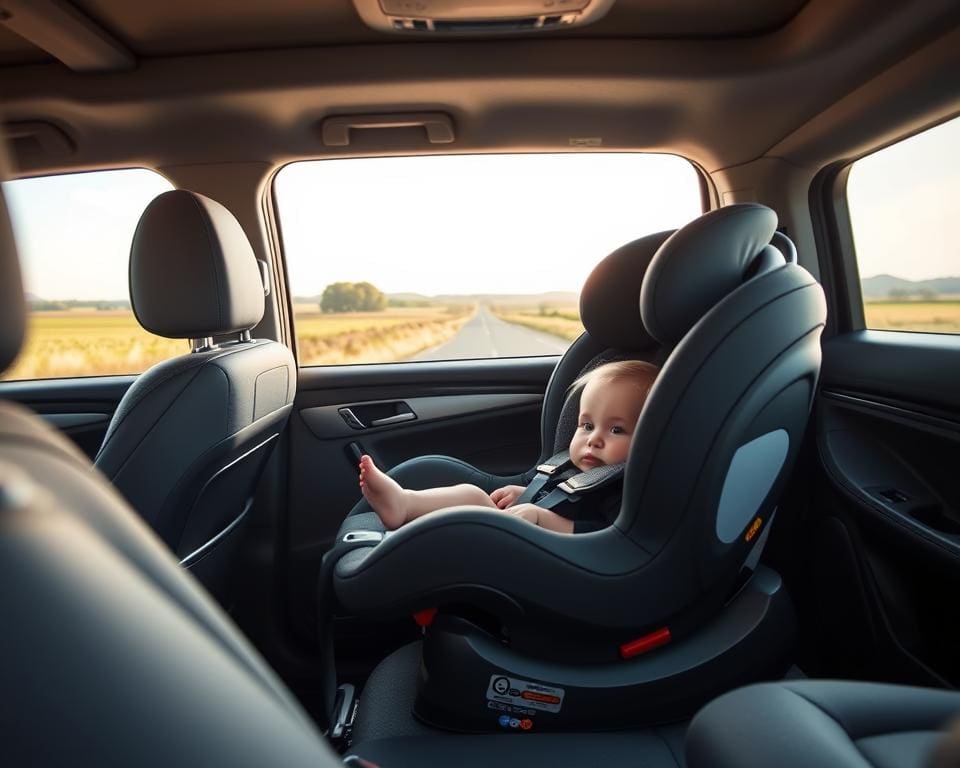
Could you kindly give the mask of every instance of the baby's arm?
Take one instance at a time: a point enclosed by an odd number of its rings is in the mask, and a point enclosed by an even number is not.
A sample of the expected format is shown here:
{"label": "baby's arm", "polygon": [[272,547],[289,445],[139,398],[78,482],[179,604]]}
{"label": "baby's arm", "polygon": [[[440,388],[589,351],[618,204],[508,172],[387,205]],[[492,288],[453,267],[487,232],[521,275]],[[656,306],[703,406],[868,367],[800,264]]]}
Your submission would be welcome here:
{"label": "baby's arm", "polygon": [[494,491],[490,494],[490,498],[497,508],[504,509],[513,506],[516,501],[526,489],[522,486],[514,485],[508,485]]}
{"label": "baby's arm", "polygon": [[574,532],[574,522],[551,511],[528,503],[510,507],[506,511],[540,527],[557,532],[570,534]]}

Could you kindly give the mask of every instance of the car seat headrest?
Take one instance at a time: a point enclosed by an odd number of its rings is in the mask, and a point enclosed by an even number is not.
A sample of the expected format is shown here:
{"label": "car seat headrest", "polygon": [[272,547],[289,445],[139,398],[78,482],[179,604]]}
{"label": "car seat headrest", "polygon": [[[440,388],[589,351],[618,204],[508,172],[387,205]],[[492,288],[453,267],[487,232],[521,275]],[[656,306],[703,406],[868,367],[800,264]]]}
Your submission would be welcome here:
{"label": "car seat headrest", "polygon": [[[0,192],[0,373],[11,365],[19,353],[25,332],[26,320],[25,296],[11,224],[3,197]],[[7,167],[3,149],[0,147],[0,180],[7,178]]]}
{"label": "car seat headrest", "polygon": [[141,217],[132,242],[129,273],[131,304],[138,321],[147,331],[170,338],[200,338],[249,330],[261,320],[264,309],[264,292],[257,261],[247,237],[236,218],[222,205],[206,197],[184,190],[173,190],[160,195],[149,204]]}
{"label": "car seat headrest", "polygon": [[671,347],[681,340],[690,328],[719,301],[750,278],[787,263],[779,249],[769,245],[777,227],[777,214],[766,206],[755,204],[736,204],[707,213],[676,232],[657,251],[646,273],[640,295],[640,312],[647,331],[662,344]]}
{"label": "car seat headrest", "polygon": [[587,279],[581,292],[580,303],[581,320],[589,335],[605,346],[621,350],[632,351],[649,347],[656,343],[644,327],[640,314],[638,301],[643,280],[649,264],[657,251],[673,230],[649,235],[633,241],[612,252],[595,267]]}

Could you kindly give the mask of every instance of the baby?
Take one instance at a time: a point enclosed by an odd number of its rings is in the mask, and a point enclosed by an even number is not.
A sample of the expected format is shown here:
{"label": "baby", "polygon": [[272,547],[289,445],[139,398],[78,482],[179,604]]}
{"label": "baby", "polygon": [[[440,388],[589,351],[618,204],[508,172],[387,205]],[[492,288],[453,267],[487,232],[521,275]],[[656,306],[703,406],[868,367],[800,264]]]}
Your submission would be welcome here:
{"label": "baby", "polygon": [[[363,495],[388,529],[395,529],[420,516],[451,506],[468,505],[483,507],[515,515],[531,523],[556,532],[571,533],[597,529],[611,524],[619,508],[621,484],[613,484],[616,494],[613,499],[608,492],[602,504],[588,498],[575,504],[563,504],[551,511],[530,503],[514,504],[526,488],[510,484],[489,494],[477,486],[464,484],[419,490],[404,489],[398,483],[376,467],[369,456],[365,455],[360,459],[360,484]],[[581,471],[604,465],[622,464],[626,461],[638,418],[651,387],[659,371],[656,366],[641,361],[624,361],[604,364],[583,375],[571,387],[582,387],[578,426],[569,446],[571,462]]]}

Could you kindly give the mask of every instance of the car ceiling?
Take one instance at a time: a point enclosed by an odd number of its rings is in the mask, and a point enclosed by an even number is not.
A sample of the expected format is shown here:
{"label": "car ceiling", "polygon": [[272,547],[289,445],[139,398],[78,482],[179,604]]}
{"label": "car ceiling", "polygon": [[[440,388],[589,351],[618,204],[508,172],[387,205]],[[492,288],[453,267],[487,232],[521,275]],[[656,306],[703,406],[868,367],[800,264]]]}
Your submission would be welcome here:
{"label": "car ceiling", "polygon": [[[0,83],[6,127],[21,173],[114,166],[258,161],[275,164],[298,158],[389,153],[570,150],[572,139],[599,139],[603,148],[678,152],[712,171],[774,156],[805,167],[857,153],[870,140],[918,128],[960,111],[956,72],[960,70],[960,4],[946,0],[617,0],[608,15],[592,25],[556,33],[460,39],[392,36],[365,27],[350,0],[298,0],[129,2],[125,0],[8,0],[0,17]],[[356,132],[349,148],[324,147],[319,127],[325,117],[372,113],[443,112],[451,116],[457,137],[453,144],[430,147],[418,131]],[[70,25],[93,41],[92,57],[76,59]],[[18,7],[40,8],[40,20],[18,27]],[[45,28],[43,11],[53,6],[52,22]]]}

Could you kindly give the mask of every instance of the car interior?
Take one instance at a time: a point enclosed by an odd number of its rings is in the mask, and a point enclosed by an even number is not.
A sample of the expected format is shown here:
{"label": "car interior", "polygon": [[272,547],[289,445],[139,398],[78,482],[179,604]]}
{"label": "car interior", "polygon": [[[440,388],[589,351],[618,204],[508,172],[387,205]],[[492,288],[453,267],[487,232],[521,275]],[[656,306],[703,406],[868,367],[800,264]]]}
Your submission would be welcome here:
{"label": "car interior", "polygon": [[[960,6],[947,0],[432,0],[220,1],[2,0],[0,13],[0,435],[1,755],[7,765],[460,765],[825,766],[960,766],[960,317],[960,254],[952,225],[960,211]],[[357,484],[362,455],[405,489],[520,486],[534,503],[583,510],[616,487],[618,512],[597,531],[567,534],[477,505],[459,505],[390,529]],[[615,360],[657,365],[624,465],[572,468],[568,445],[583,425],[580,376]]]}

